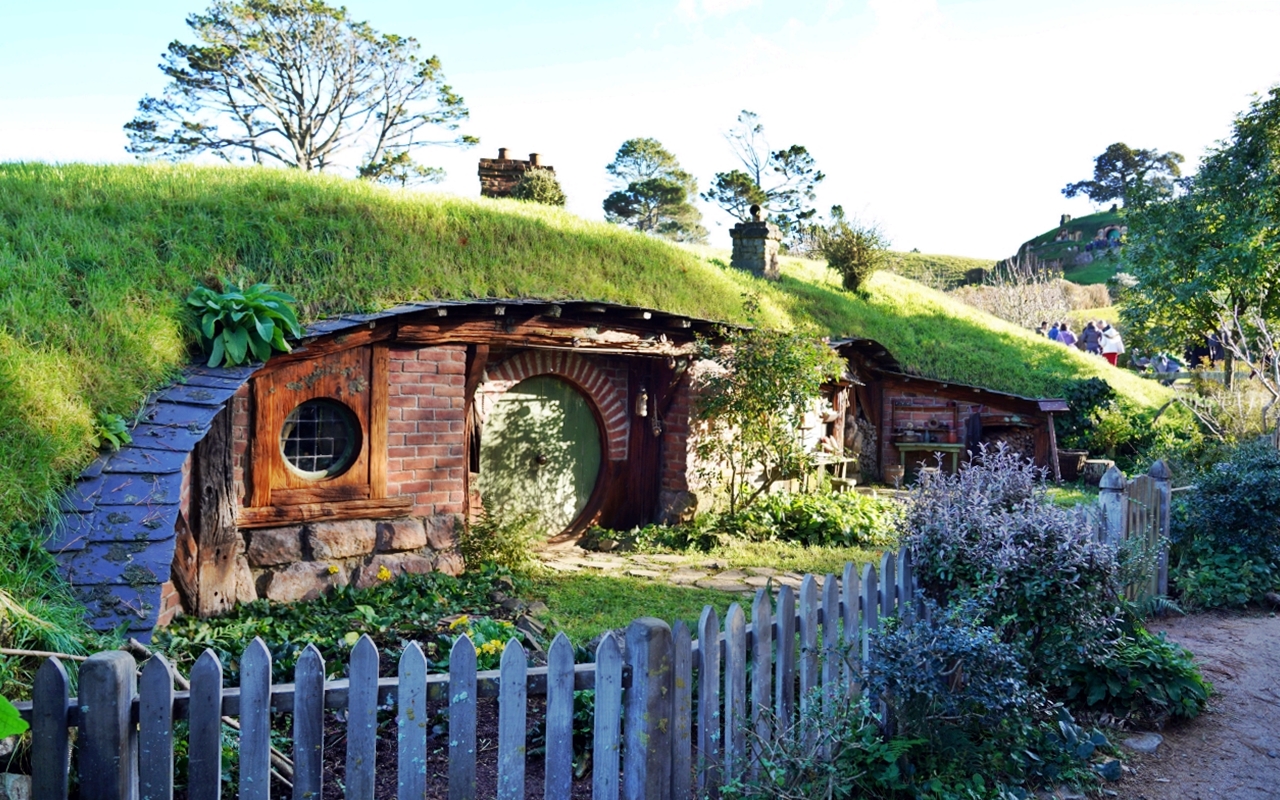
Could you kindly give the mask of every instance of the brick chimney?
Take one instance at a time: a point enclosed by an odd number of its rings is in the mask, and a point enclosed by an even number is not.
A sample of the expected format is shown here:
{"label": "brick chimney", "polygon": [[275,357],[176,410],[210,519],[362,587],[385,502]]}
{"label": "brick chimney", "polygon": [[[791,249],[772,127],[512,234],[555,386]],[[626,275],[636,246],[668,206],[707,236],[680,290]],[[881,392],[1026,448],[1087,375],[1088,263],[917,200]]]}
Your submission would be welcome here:
{"label": "brick chimney", "polygon": [[737,223],[730,231],[733,240],[731,262],[731,266],[750,272],[759,277],[775,280],[779,279],[779,259],[778,254],[781,231],[777,226],[762,219],[760,205],[751,205],[752,221]]}
{"label": "brick chimney", "polygon": [[509,197],[526,170],[533,168],[539,168],[554,172],[554,168],[543,164],[540,153],[531,153],[527,161],[509,158],[509,148],[499,147],[497,159],[480,158],[478,170],[482,197]]}

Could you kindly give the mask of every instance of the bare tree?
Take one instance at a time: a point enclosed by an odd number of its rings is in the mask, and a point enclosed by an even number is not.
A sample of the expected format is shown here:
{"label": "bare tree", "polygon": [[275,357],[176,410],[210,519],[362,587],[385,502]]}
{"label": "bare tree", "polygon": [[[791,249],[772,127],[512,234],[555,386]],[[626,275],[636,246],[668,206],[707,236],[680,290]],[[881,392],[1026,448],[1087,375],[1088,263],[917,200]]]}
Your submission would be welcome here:
{"label": "bare tree", "polygon": [[[1248,368],[1250,373],[1249,377],[1264,389],[1271,399],[1259,408],[1263,431],[1270,430],[1274,446],[1280,447],[1280,424],[1270,416],[1280,398],[1280,344],[1270,324],[1256,308],[1242,309],[1240,305],[1230,306],[1220,303],[1218,316],[1221,333],[1220,337],[1224,349],[1237,362]],[[1230,386],[1230,376],[1224,376],[1224,381]]]}
{"label": "bare tree", "polygon": [[1040,269],[1021,253],[1016,257],[998,265],[988,275],[982,286],[962,286],[950,293],[964,302],[1005,320],[1026,328],[1036,329],[1042,321],[1062,320],[1072,308],[1071,299],[1059,275],[1051,271]]}
{"label": "bare tree", "polygon": [[440,178],[442,171],[417,164],[411,155],[420,147],[433,144],[472,145],[479,140],[464,134],[433,140],[430,130],[456,131],[469,114],[462,98],[445,81],[438,57],[421,57],[417,39],[382,33],[319,0],[217,0],[204,14],[191,14],[186,22],[199,40],[195,45],[172,41],[159,67],[171,81],[161,97],[146,96],[139,102],[138,115],[124,126],[129,138],[128,152],[138,156],[182,159],[208,153],[229,162],[272,163],[304,170],[321,170],[338,165],[346,152],[358,153],[350,162],[363,178],[402,183]]}

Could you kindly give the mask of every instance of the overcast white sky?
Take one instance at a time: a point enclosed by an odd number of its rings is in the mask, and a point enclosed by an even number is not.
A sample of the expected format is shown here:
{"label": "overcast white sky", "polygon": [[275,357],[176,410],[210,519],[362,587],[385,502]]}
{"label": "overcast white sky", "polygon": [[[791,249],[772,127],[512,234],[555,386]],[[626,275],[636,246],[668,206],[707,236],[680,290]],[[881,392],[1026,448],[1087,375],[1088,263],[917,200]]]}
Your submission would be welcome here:
{"label": "overcast white sky", "polygon": [[[1088,200],[1067,200],[1059,193],[1065,183],[1090,177],[1093,158],[1112,142],[1183,152],[1192,168],[1206,147],[1227,134],[1232,117],[1280,78],[1280,3],[1275,0],[1072,0],[1063,3],[1040,0],[674,0],[646,2],[347,0],[348,9],[380,30],[415,36],[443,61],[446,75],[473,112],[465,131],[480,136],[483,144],[470,151],[439,150],[426,158],[450,171],[439,191],[478,196],[475,160],[504,146],[521,155],[536,151],[557,169],[575,213],[598,219],[610,186],[604,168],[625,138],[652,135],[670,148],[705,187],[713,173],[734,166],[721,135],[743,108],[758,112],[773,145],[805,144],[828,176],[818,192],[820,209],[836,203],[885,227],[896,249],[988,257],[1008,256],[1020,242],[1055,225],[1060,213],[1088,214]],[[189,37],[182,19],[205,3],[174,0],[82,0],[76,2],[0,0],[0,160],[128,162],[122,129],[142,95],[163,89],[158,59],[169,40]],[[728,246],[727,217],[703,204],[713,243]]]}

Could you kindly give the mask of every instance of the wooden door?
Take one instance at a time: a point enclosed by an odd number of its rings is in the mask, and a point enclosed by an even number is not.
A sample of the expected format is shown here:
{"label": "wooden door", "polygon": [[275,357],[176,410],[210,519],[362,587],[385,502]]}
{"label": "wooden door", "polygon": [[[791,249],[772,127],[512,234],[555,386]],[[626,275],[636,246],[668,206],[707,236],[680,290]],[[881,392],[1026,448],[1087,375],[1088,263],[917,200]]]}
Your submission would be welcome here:
{"label": "wooden door", "polygon": [[543,532],[552,536],[565,530],[584,509],[598,482],[602,458],[601,432],[594,412],[588,400],[576,388],[561,379],[544,375],[524,380],[499,397],[481,432],[479,486],[486,511],[507,521],[525,513],[534,513]]}

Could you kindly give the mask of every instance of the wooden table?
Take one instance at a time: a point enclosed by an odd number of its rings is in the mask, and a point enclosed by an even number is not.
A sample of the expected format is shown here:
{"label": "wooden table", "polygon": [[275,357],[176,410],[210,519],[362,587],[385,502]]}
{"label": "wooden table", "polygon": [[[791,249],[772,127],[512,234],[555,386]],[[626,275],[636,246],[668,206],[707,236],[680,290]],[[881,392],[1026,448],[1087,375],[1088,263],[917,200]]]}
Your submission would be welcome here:
{"label": "wooden table", "polygon": [[899,451],[900,455],[900,463],[906,476],[907,453],[911,452],[946,453],[950,455],[951,465],[951,473],[958,472],[958,460],[960,453],[964,451],[965,443],[937,443],[915,442],[892,442]]}

